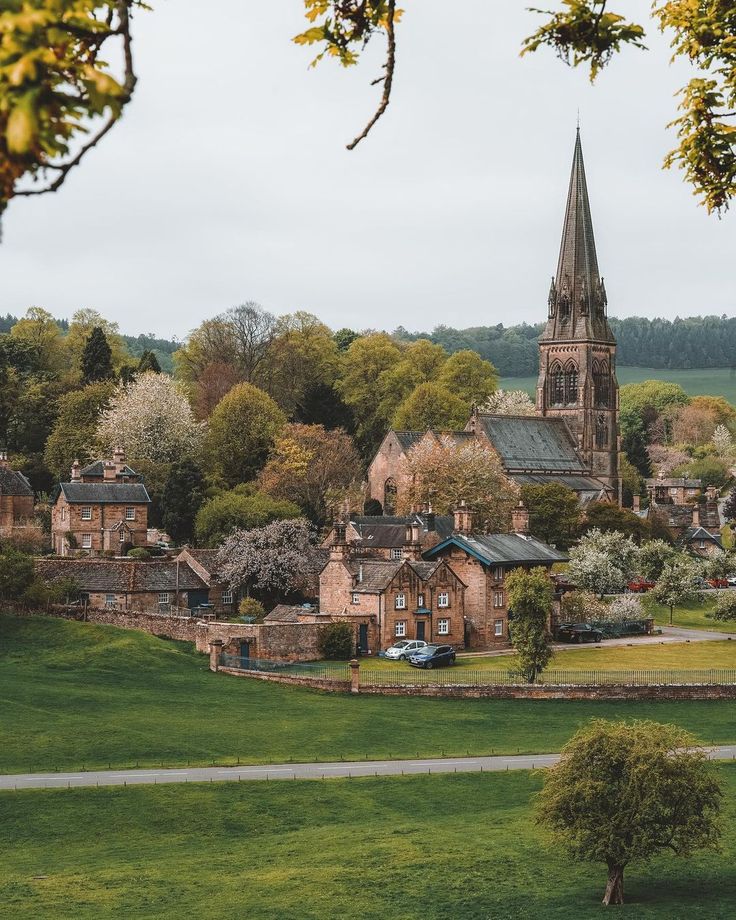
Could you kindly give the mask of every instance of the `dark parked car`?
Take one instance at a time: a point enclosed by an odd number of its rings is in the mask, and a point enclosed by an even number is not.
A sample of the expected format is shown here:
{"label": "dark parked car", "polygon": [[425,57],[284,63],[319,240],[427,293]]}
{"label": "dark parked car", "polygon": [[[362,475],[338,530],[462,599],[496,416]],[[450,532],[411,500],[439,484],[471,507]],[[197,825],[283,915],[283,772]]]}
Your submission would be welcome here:
{"label": "dark parked car", "polygon": [[450,665],[455,662],[456,654],[454,648],[448,645],[436,645],[430,644],[416,653],[411,655],[409,662],[412,666],[421,668],[432,669],[432,668]]}
{"label": "dark parked car", "polygon": [[563,624],[558,627],[556,635],[557,640],[563,642],[579,643],[584,642],[601,642],[604,633],[588,624],[580,623],[578,624]]}

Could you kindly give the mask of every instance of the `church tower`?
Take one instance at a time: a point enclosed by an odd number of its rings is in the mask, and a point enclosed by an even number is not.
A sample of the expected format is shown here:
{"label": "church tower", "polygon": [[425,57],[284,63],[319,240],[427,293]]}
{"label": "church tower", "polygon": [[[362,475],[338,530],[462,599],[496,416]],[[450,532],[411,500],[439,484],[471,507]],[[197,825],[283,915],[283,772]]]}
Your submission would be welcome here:
{"label": "church tower", "polygon": [[579,128],[575,147],[557,272],[549,292],[547,325],[540,339],[540,370],[537,388],[537,411],[542,417],[563,417],[577,443],[580,456],[591,475],[605,483],[612,491],[612,499],[620,501],[618,390],[615,368],[616,343],[608,322],[606,290],[598,268]]}

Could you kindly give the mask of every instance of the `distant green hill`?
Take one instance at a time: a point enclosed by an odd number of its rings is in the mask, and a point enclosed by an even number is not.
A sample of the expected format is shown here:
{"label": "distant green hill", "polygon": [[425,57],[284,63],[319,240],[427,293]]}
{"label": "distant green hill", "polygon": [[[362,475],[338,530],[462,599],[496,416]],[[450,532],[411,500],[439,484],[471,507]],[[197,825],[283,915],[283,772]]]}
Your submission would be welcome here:
{"label": "distant green hill", "polygon": [[[616,371],[620,385],[639,382],[650,379],[660,380],[679,384],[690,396],[705,395],[722,396],[732,403],[736,405],[736,369],[724,368],[692,369],[688,370],[619,366]],[[502,377],[500,384],[503,389],[522,389],[534,396],[537,379],[535,375],[525,377]]]}

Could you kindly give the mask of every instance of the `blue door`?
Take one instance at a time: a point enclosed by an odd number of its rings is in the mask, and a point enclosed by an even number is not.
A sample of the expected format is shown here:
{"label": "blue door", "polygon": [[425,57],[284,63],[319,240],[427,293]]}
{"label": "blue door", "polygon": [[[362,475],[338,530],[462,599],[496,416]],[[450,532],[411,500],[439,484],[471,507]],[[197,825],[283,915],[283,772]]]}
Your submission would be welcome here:
{"label": "blue door", "polygon": [[250,641],[241,640],[240,645],[240,657],[244,659],[250,659]]}
{"label": "blue door", "polygon": [[367,624],[360,624],[359,629],[358,652],[361,654],[368,650],[368,628]]}

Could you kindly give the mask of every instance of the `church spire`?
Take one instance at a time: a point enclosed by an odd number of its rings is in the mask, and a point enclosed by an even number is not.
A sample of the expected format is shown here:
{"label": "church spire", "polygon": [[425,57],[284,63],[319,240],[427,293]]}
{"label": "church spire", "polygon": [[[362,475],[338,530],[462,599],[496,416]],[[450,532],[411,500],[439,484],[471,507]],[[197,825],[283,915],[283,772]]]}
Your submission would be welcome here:
{"label": "church spire", "polygon": [[606,318],[606,297],[605,288],[599,272],[579,128],[578,125],[557,272],[551,286],[549,300],[549,319],[543,339],[589,340],[612,342],[613,337]]}

